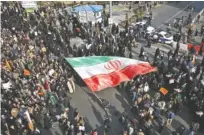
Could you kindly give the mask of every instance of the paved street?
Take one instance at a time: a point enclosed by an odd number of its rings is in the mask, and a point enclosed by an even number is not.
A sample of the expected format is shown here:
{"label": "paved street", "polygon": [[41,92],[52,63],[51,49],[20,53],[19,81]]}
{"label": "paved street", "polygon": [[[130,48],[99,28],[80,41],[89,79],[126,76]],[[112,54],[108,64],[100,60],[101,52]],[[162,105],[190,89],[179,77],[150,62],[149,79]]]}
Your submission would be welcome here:
{"label": "paved street", "polygon": [[185,1],[187,2],[183,1],[177,4],[173,3],[168,3],[158,8],[155,8],[153,11],[154,20],[152,22],[152,26],[156,28],[160,28],[164,30],[166,30],[166,24],[168,23],[172,23],[175,18],[181,18],[183,16],[188,16],[189,12],[190,13],[192,14],[192,18],[193,18],[197,15],[198,11],[199,10],[195,10],[195,12],[187,11],[186,10],[187,6],[192,5],[196,5],[194,4],[198,2]]}
{"label": "paved street", "polygon": [[[85,118],[86,122],[86,127],[91,130],[95,128],[99,129],[99,135],[103,135],[103,120],[105,116],[105,112],[98,103],[96,98],[92,95],[90,90],[85,86],[81,87],[77,85],[77,92],[69,96],[73,99],[71,99],[71,104],[73,108],[78,108],[79,112]],[[114,88],[109,88],[95,94],[107,100],[111,103],[111,109],[108,109],[112,119],[112,126],[111,131],[107,135],[119,135],[123,128],[121,124],[120,124],[118,120],[120,115],[117,117],[115,111],[120,113],[127,112],[132,118],[132,114],[130,112],[130,105],[128,101],[128,97],[124,90],[118,90]],[[165,29],[166,28],[165,23],[171,23],[173,20],[175,18],[188,15],[189,12],[185,11],[186,7],[191,4],[195,4],[196,8],[195,12],[192,12],[192,16],[195,17],[197,13],[201,10],[201,7],[204,7],[204,2],[189,2],[191,1],[186,2],[184,1],[176,5],[174,4],[167,4],[157,8],[153,9],[154,19],[152,22],[153,27]],[[175,130],[181,123],[187,127],[191,120],[191,116],[186,107],[183,112],[178,116],[177,115],[173,122],[173,126],[165,130],[162,134],[164,135],[168,135],[170,131]],[[174,48],[168,45],[159,44],[155,44],[150,48],[145,48],[145,52],[146,51],[151,61],[157,47],[161,47],[161,50],[167,51]],[[52,129],[49,131],[43,131],[42,135],[61,135],[61,132],[58,127],[56,130]],[[113,11],[113,16],[115,15],[122,20],[125,12],[123,11]],[[133,49],[134,58],[138,59],[140,45],[139,48]],[[146,43],[141,40],[142,46]],[[156,131],[155,134],[159,134]]]}
{"label": "paved street", "polygon": [[[183,16],[188,16],[189,12],[190,14],[191,12],[193,19],[197,14],[204,6],[204,2],[184,1],[181,2],[177,4],[173,3],[167,3],[163,5],[152,9],[153,15],[154,20],[152,22],[152,26],[156,28],[161,28],[165,30],[166,30],[166,23],[172,23],[175,17],[176,18],[180,18]],[[134,14],[132,13],[134,12],[129,12],[128,7],[129,6],[119,5],[120,8],[113,7],[112,15],[113,21],[113,22],[118,24],[120,22],[124,20],[125,20],[125,14],[128,13],[129,17]],[[186,8],[190,5],[195,5],[195,11],[187,11]],[[118,10],[113,10],[116,9]],[[106,9],[108,9],[107,7]]]}

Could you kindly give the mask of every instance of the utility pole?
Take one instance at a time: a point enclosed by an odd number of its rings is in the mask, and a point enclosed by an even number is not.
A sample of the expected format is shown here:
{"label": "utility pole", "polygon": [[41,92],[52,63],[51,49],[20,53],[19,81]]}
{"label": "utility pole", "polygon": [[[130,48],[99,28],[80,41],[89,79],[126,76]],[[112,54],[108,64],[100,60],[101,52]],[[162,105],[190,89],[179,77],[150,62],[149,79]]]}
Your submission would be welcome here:
{"label": "utility pole", "polygon": [[112,1],[110,1],[109,4],[109,8],[110,18],[112,18]]}
{"label": "utility pole", "polygon": [[[108,20],[109,18],[108,24],[109,22],[109,29],[111,34],[112,32],[111,33],[112,29],[112,1],[110,0],[109,3],[109,17]],[[111,25],[110,23],[111,21]]]}

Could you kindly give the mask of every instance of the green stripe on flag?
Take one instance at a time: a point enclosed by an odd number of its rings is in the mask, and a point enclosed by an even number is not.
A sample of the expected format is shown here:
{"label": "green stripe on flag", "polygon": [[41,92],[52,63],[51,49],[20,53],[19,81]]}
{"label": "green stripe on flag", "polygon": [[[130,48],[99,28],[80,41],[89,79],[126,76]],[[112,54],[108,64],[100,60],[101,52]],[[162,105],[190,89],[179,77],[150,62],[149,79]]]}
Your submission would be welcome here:
{"label": "green stripe on flag", "polygon": [[93,56],[89,57],[83,57],[69,58],[65,58],[67,62],[71,64],[74,68],[81,67],[86,67],[99,64],[104,63],[111,60],[120,58],[121,57],[117,57],[101,56]]}

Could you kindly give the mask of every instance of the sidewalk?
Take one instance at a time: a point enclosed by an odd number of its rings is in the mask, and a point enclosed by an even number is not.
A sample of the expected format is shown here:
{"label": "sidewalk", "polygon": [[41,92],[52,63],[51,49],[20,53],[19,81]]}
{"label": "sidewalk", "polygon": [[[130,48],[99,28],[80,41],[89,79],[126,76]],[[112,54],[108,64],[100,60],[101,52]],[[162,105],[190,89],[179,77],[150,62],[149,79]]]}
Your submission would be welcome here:
{"label": "sidewalk", "polygon": [[202,24],[204,24],[204,14],[202,14],[200,18],[200,20],[199,25],[196,21],[194,24],[193,29],[194,33],[197,28],[198,32],[198,36],[195,37],[193,32],[194,41],[193,39],[190,43],[196,45],[200,45],[202,39],[202,35],[201,37],[200,32]]}
{"label": "sidewalk", "polygon": [[[112,12],[118,11],[129,10],[129,5],[125,5],[119,4],[117,5],[112,5]],[[105,10],[107,12],[109,12],[109,4],[107,4]]]}
{"label": "sidewalk", "polygon": [[[129,11],[129,5],[124,5],[118,4],[120,5],[113,5],[112,8],[112,19],[113,23],[118,24],[126,19],[126,13],[127,13],[129,17],[135,14],[131,11],[133,10]],[[106,12],[109,12],[109,4],[106,8]]]}
{"label": "sidewalk", "polygon": [[[126,13],[128,14],[128,18],[131,18],[134,14],[133,9],[134,9],[136,5],[132,5],[132,7],[130,11],[129,10],[129,5],[124,5],[121,4],[117,5],[113,5],[112,8],[112,19],[113,23],[118,24],[125,20],[126,20]],[[152,9],[158,8],[159,7],[163,5],[164,4],[157,4],[156,6],[152,6]],[[107,5],[105,11],[108,12],[109,12],[109,5]]]}

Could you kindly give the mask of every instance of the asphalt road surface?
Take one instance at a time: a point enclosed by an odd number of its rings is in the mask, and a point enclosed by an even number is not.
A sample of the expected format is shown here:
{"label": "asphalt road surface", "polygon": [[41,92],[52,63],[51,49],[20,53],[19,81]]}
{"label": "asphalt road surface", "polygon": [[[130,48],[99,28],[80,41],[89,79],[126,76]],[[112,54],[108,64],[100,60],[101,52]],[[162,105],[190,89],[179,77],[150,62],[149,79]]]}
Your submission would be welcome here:
{"label": "asphalt road surface", "polygon": [[[171,23],[173,22],[175,18],[181,18],[183,16],[188,16],[190,12],[192,14],[192,18],[194,18],[200,10],[201,10],[199,5],[203,5],[204,8],[204,2],[186,1],[182,1],[177,4],[173,3],[168,3],[158,8],[153,9],[153,13],[154,19],[152,22],[152,26],[156,28],[160,28],[166,30],[166,25],[167,23]],[[192,5],[195,5],[195,10],[193,11],[187,11],[187,7]]]}
{"label": "asphalt road surface", "polygon": [[[90,90],[85,86],[81,87],[77,85],[76,88],[76,92],[72,95],[70,95],[72,108],[77,108],[82,116],[84,116],[86,123],[86,128],[89,130],[97,128],[99,132],[99,135],[103,135],[103,121],[105,117],[105,113],[102,107],[98,103],[97,99],[92,95]],[[110,109],[108,111],[112,120],[112,127],[108,135],[119,135],[124,127],[118,121],[120,114],[124,112],[128,113],[131,118],[133,116],[130,112],[130,105],[128,101],[129,99],[124,89],[109,88],[102,91],[95,93],[99,96],[109,101],[111,105]],[[193,2],[187,1],[189,2],[181,2],[177,5],[173,4],[167,4],[153,10],[154,18],[152,22],[153,27],[157,28],[161,28],[165,30],[165,23],[171,22],[176,17],[180,17],[189,14],[185,9],[189,4],[194,4],[196,7],[196,12],[192,12],[192,16],[196,16],[196,15],[203,6],[204,8],[204,2]],[[187,127],[191,120],[191,116],[186,107],[178,117],[178,114],[173,122],[172,127],[166,129],[162,134],[168,135],[170,131],[174,130],[181,124]],[[145,49],[151,61],[157,47],[159,47],[165,51],[167,51],[174,48],[168,45],[159,44],[155,44],[150,48],[145,48]],[[63,135],[59,127],[54,128],[47,130],[42,130],[42,135]],[[138,60],[139,50],[140,46],[137,48],[133,49],[133,57]],[[159,134],[156,131],[155,134]],[[144,45],[144,42],[141,44]]]}

